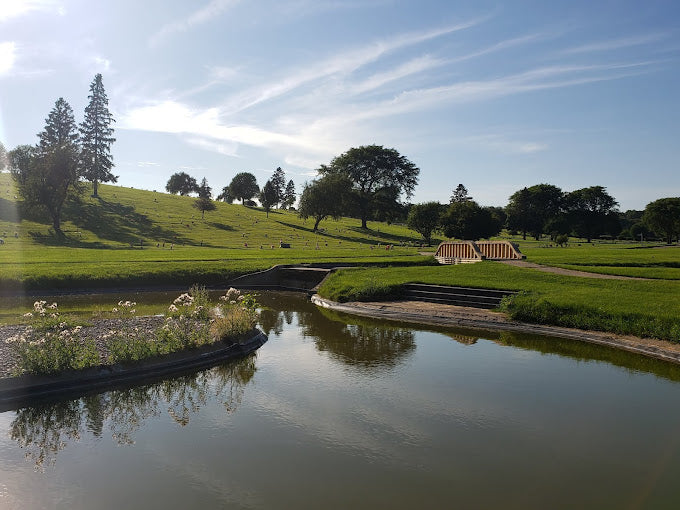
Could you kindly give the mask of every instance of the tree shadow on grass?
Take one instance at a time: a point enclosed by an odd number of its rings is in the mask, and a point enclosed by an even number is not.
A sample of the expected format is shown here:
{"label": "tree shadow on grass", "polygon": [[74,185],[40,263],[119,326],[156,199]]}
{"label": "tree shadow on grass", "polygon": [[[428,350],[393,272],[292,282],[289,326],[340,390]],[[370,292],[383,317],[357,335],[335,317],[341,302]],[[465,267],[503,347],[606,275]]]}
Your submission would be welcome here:
{"label": "tree shadow on grass", "polygon": [[20,221],[19,210],[19,204],[15,202],[2,198],[0,198],[0,221],[4,221],[13,223],[17,223]]}
{"label": "tree shadow on grass", "polygon": [[[368,228],[364,229],[360,227],[346,227],[347,229],[357,233],[373,237],[377,237],[394,242],[418,242],[420,241],[419,237],[405,236],[401,235],[391,234]],[[369,241],[376,242],[375,239],[368,238]]]}
{"label": "tree shadow on grass", "polygon": [[[312,234],[316,234],[327,237],[350,242],[358,242],[368,244],[377,244],[388,240],[394,242],[419,242],[419,240],[413,237],[388,234],[368,229],[363,229],[359,227],[343,227],[344,230],[350,230],[362,235],[362,237],[351,237],[328,231],[321,229],[315,233],[312,228],[281,221],[277,221],[279,224]],[[381,238],[376,240],[376,237]]]}
{"label": "tree shadow on grass", "polygon": [[[155,223],[148,217],[135,211],[134,207],[106,201],[100,198],[96,203],[90,202],[73,201],[65,204],[63,216],[81,229],[91,231],[103,240],[119,242],[138,246],[141,238],[148,242],[155,242],[196,244],[174,230],[166,229]],[[101,246],[101,242],[82,243],[89,246]]]}
{"label": "tree shadow on grass", "polygon": [[225,231],[235,231],[235,229],[233,226],[222,223],[214,222],[206,222],[206,224],[214,228]]}

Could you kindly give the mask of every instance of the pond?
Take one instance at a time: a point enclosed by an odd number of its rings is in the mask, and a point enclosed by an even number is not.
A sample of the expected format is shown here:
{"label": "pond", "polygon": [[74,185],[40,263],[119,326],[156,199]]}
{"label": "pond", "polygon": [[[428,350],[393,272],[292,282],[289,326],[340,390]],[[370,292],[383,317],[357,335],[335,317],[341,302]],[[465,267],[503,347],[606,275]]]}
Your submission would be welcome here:
{"label": "pond", "polygon": [[0,414],[0,508],[118,509],[123,508],[554,508],[677,508],[680,492],[680,367],[597,346],[546,337],[437,329],[357,318],[317,309],[302,295],[269,292],[259,298],[267,307],[260,324],[270,339],[253,357],[164,381]]}

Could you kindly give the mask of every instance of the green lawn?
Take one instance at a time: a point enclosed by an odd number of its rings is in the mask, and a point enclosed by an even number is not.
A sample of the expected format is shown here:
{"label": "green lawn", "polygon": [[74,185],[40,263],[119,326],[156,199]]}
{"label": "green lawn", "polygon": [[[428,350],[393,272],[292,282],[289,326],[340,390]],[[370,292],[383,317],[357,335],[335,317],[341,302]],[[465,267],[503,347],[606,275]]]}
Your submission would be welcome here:
{"label": "green lawn", "polygon": [[[216,211],[206,213],[204,220],[192,205],[195,199],[101,184],[99,200],[84,194],[79,203],[70,204],[65,208],[63,226],[67,238],[59,239],[51,233],[47,218],[33,214],[22,214],[30,219],[19,220],[19,204],[9,174],[0,174],[0,235],[5,242],[0,247],[0,284],[3,289],[26,289],[125,286],[202,283],[220,284],[238,275],[267,268],[277,264],[333,261],[370,264],[391,263],[431,263],[431,259],[418,254],[419,235],[403,226],[369,222],[369,230],[361,230],[359,219],[321,222],[322,232],[311,231],[312,221],[302,221],[294,211],[271,211],[268,217],[261,209],[232,204],[218,203]],[[292,248],[279,248],[279,242],[288,243]],[[394,246],[390,251],[384,250],[387,244]]]}
{"label": "green lawn", "polygon": [[680,340],[680,281],[663,281],[607,280],[557,275],[488,261],[480,263],[454,266],[391,268],[356,268],[339,271],[324,283],[319,293],[332,300],[341,301],[378,299],[384,297],[400,297],[400,284],[412,282],[514,290],[524,292],[506,304],[506,310],[518,320],[655,337],[676,341]]}

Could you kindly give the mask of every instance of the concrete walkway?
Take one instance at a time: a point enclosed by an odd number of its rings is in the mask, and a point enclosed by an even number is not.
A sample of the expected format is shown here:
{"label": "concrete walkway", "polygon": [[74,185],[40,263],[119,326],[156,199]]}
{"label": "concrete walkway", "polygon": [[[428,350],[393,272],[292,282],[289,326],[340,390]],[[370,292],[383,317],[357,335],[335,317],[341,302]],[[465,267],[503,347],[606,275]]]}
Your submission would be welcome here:
{"label": "concrete walkway", "polygon": [[415,301],[363,302],[339,303],[314,295],[311,301],[318,306],[346,313],[396,321],[483,330],[501,330],[566,338],[597,344],[624,350],[674,363],[680,364],[680,345],[662,340],[633,337],[601,332],[519,322],[509,319],[505,314],[482,309]]}

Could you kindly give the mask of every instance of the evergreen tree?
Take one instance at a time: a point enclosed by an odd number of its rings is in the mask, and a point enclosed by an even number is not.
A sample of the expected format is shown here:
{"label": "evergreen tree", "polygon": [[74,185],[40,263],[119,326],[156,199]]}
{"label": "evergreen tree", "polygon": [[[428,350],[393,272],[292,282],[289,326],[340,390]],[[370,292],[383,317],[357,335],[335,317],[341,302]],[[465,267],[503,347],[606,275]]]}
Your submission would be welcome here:
{"label": "evergreen tree", "polygon": [[284,193],[283,203],[283,207],[288,209],[288,208],[292,207],[296,200],[296,194],[295,185],[293,180],[289,180],[286,186]]}
{"label": "evergreen tree", "polygon": [[113,163],[110,151],[110,145],[116,141],[113,137],[114,129],[110,126],[115,121],[108,109],[108,99],[103,86],[101,74],[97,74],[90,87],[89,103],[85,110],[85,117],[80,129],[82,149],[81,160],[83,176],[93,184],[93,196],[98,197],[98,182],[117,182],[118,177],[112,174]]}
{"label": "evergreen tree", "polygon": [[460,182],[455,189],[450,199],[450,203],[464,202],[473,200],[471,196],[469,196],[468,191],[465,186]]}
{"label": "evergreen tree", "polygon": [[285,188],[286,184],[285,177],[285,173],[279,166],[274,172],[271,181],[275,194],[275,202],[273,205],[283,204],[285,200]]}
{"label": "evergreen tree", "polygon": [[211,201],[212,190],[210,186],[208,186],[207,179],[204,177],[201,182],[201,184],[197,187],[198,199],[193,203],[193,207],[201,211],[203,220],[205,211],[211,211],[216,209],[215,204]]}

